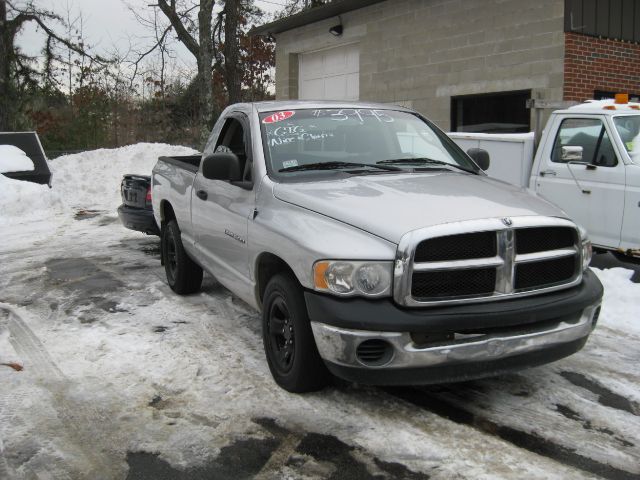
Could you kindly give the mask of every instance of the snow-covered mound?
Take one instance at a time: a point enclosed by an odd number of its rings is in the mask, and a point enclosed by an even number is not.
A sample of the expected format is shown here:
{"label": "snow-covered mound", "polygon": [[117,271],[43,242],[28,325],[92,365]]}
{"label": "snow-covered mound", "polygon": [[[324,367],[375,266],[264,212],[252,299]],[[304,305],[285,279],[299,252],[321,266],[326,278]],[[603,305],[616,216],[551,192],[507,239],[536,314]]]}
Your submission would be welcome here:
{"label": "snow-covered mound", "polygon": [[10,179],[0,173],[0,226],[37,221],[57,215],[66,211],[65,205],[59,193],[51,189],[47,186],[25,181]]}
{"label": "snow-covered mound", "polygon": [[192,148],[162,144],[141,143],[114,149],[101,149],[63,156],[50,161],[50,167],[53,173],[52,188],[30,182],[10,179],[0,174],[0,226],[38,221],[61,214],[71,214],[79,209],[93,209],[113,212],[121,202],[120,191],[121,176],[128,173],[150,175],[158,157],[162,155],[188,155],[196,153]]}
{"label": "snow-covered mound", "polygon": [[123,175],[127,173],[145,175],[150,175],[158,157],[164,155],[190,155],[197,152],[187,147],[155,143],[140,143],[114,149],[100,149],[62,156],[50,161],[50,167],[53,173],[53,189],[60,193],[65,203],[73,208],[96,209],[114,211],[121,202],[120,191],[120,183]]}
{"label": "snow-covered mound", "polygon": [[12,145],[0,145],[0,173],[14,172],[33,171],[34,169],[34,165],[31,159],[27,156],[25,152],[18,148]]}
{"label": "snow-covered mound", "polygon": [[594,268],[593,270],[604,285],[604,294],[602,312],[600,319],[600,323],[619,330],[636,334],[640,336],[640,284],[629,281],[634,274],[633,270],[617,267],[603,270]]}

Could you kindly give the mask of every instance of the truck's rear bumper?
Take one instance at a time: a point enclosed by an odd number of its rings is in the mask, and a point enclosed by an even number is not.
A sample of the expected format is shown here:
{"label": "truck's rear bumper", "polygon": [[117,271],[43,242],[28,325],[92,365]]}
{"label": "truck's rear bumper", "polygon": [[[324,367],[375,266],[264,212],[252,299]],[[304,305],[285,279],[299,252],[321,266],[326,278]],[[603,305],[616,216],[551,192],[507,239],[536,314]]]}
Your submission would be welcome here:
{"label": "truck's rear bumper", "polygon": [[144,209],[131,207],[123,204],[118,207],[118,214],[121,221],[124,226],[129,229],[153,235],[160,235],[160,232],[155,221],[152,209]]}
{"label": "truck's rear bumper", "polygon": [[[602,286],[593,273],[588,273],[581,285],[560,295],[554,294],[555,314],[549,309],[546,300],[539,298],[537,304],[521,298],[521,309],[510,304],[507,316],[498,315],[500,301],[491,306],[476,304],[476,325],[469,325],[467,310],[449,316],[447,324],[439,322],[440,309],[420,309],[423,329],[416,329],[413,316],[408,323],[402,320],[407,312],[398,308],[397,327],[392,329],[353,329],[349,320],[346,326],[337,325],[334,317],[324,322],[330,309],[320,310],[316,301],[308,302],[312,328],[320,354],[334,374],[347,380],[380,385],[441,383],[489,376],[551,362],[572,354],[583,347],[597,320],[602,294]],[[374,325],[366,321],[379,317],[374,310],[364,309],[360,321]],[[491,309],[501,322],[486,317],[487,309]],[[322,296],[323,301],[342,301]],[[319,296],[308,292],[307,299]],[[522,321],[514,324],[519,315]],[[454,311],[460,307],[448,307]]]}

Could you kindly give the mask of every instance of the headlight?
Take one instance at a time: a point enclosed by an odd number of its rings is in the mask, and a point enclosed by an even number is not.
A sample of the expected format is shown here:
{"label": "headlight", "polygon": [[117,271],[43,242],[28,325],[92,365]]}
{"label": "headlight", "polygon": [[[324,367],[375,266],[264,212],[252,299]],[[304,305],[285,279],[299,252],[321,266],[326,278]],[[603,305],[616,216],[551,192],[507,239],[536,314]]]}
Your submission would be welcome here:
{"label": "headlight", "polygon": [[587,232],[584,228],[580,227],[579,228],[581,238],[582,252],[582,257],[583,261],[582,264],[583,271],[586,271],[591,261],[593,254],[592,242],[588,239]]}
{"label": "headlight", "polygon": [[392,262],[347,261],[341,260],[333,261],[319,261],[314,264],[313,269],[314,286],[316,290],[325,291],[344,296],[352,295],[381,296],[389,295],[391,291],[392,273]]}

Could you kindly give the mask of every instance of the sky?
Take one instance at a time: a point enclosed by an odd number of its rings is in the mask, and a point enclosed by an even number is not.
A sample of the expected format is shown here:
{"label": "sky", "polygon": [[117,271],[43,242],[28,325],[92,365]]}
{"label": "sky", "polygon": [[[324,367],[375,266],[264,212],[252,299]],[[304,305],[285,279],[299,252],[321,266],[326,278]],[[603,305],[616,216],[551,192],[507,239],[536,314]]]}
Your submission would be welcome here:
{"label": "sky", "polygon": [[[37,5],[54,11],[65,18],[68,10],[72,12],[71,17],[77,16],[78,12],[82,12],[84,25],[83,30],[88,43],[93,46],[96,52],[105,54],[113,51],[115,45],[123,54],[128,50],[131,43],[140,50],[153,44],[149,29],[138,23],[128,7],[132,6],[139,13],[152,12],[154,0],[35,0]],[[39,55],[44,44],[44,38],[31,22],[20,34],[18,38],[18,44],[23,51],[31,55]],[[175,41],[176,61],[179,67],[195,68],[195,61],[190,53]],[[257,5],[269,14],[281,9],[285,0],[255,0]],[[63,33],[58,27],[57,32]]]}

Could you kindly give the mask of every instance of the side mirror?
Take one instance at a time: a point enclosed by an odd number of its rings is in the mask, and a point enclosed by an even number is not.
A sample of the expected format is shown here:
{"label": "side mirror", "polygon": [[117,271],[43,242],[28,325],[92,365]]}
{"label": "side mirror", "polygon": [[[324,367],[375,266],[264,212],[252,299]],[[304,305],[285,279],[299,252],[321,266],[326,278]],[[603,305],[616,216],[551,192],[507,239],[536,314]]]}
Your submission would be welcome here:
{"label": "side mirror", "polygon": [[490,155],[486,150],[478,148],[471,148],[466,152],[482,170],[485,171],[490,167]]}
{"label": "side mirror", "polygon": [[205,157],[202,162],[202,173],[205,178],[213,180],[234,181],[240,181],[242,178],[242,171],[239,158],[234,153],[224,152],[216,152]]}
{"label": "side mirror", "polygon": [[581,162],[583,157],[583,146],[563,146],[561,149],[561,160],[564,162]]}

